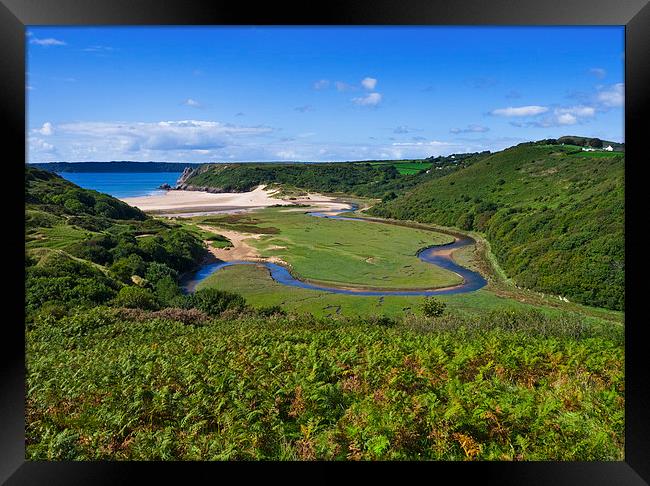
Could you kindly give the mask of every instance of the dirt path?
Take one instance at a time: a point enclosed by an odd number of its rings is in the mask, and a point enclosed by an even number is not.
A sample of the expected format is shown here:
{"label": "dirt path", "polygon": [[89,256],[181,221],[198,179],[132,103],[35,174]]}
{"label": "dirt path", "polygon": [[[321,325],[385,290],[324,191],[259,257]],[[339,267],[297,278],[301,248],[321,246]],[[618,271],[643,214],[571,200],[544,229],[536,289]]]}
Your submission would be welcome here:
{"label": "dirt path", "polygon": [[226,248],[215,248],[211,246],[209,241],[206,241],[209,250],[217,259],[225,261],[238,261],[242,260],[251,261],[259,261],[285,264],[285,262],[277,257],[262,257],[257,249],[245,241],[251,239],[259,239],[263,234],[244,233],[205,225],[197,225],[201,229],[222,235],[230,240],[233,246]]}

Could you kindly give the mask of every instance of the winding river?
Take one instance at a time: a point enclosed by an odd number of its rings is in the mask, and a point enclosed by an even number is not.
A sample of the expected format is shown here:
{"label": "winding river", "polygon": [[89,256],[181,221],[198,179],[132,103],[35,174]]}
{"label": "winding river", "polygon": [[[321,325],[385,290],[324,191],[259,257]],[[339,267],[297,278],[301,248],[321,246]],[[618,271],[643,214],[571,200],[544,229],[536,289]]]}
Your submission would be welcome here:
{"label": "winding river", "polygon": [[[434,289],[394,290],[370,290],[343,288],[310,283],[299,279],[292,275],[286,267],[271,262],[231,261],[220,261],[203,265],[185,281],[184,288],[186,292],[193,292],[201,281],[222,268],[235,265],[262,265],[268,269],[273,280],[283,285],[332,293],[365,296],[427,296],[473,292],[485,286],[487,282],[480,274],[457,264],[450,256],[452,250],[464,247],[476,243],[471,237],[456,238],[453,243],[428,247],[420,250],[416,255],[420,260],[440,267],[455,273],[463,278],[463,283],[450,287]],[[355,211],[357,207],[353,204],[351,208],[330,213],[314,212],[306,213],[313,216],[332,219],[373,222],[358,218],[343,216],[339,214]]]}

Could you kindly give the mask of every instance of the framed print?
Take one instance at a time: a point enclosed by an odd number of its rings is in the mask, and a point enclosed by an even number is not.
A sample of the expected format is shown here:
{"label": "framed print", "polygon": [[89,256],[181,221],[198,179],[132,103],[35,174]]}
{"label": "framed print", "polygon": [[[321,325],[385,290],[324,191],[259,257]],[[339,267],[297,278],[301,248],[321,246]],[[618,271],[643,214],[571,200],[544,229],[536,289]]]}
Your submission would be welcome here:
{"label": "framed print", "polygon": [[641,131],[647,111],[649,8],[646,2],[529,2],[337,2],[308,9],[269,4],[256,8],[218,2],[1,1],[2,101],[7,122],[5,146],[17,148],[6,159],[7,287],[2,398],[3,456],[0,478],[8,484],[126,483],[136,470],[155,476],[212,474],[222,467],[242,475],[266,467],[366,468],[398,467],[442,469],[458,478],[498,484],[648,484],[648,385],[642,348],[642,295],[640,256],[644,143]]}

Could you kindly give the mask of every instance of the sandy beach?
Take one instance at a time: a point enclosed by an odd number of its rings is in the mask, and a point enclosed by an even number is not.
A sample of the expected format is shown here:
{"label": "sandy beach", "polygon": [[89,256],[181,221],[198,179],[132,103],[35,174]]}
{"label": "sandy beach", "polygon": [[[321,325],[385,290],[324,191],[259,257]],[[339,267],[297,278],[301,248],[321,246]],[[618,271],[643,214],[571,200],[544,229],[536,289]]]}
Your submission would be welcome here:
{"label": "sandy beach", "polygon": [[262,185],[252,191],[243,193],[212,193],[197,191],[172,190],[160,195],[155,195],[127,198],[121,200],[146,212],[159,214],[169,213],[175,216],[192,215],[197,213],[222,212],[234,212],[267,207],[280,204],[289,206],[299,204],[308,204],[314,206],[317,211],[329,211],[348,208],[348,204],[335,202],[334,198],[314,193],[310,193],[306,196],[290,200],[286,200],[272,197],[274,191],[266,190]]}
{"label": "sandy beach", "polygon": [[244,193],[212,193],[197,191],[186,191],[172,190],[160,195],[153,195],[129,198],[122,198],[123,201],[144,211],[152,212],[186,210],[197,210],[222,209],[226,208],[239,209],[265,207],[283,203],[279,200],[271,197],[273,193],[260,186],[253,191]]}

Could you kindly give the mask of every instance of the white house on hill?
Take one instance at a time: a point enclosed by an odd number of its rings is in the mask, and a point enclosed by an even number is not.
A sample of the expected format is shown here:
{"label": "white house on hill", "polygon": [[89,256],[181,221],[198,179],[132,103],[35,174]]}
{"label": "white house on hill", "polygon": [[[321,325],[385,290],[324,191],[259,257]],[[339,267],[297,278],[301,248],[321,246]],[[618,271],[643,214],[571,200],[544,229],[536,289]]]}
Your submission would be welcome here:
{"label": "white house on hill", "polygon": [[[582,147],[582,150],[585,151],[594,151],[599,150],[591,147]],[[609,151],[613,151],[614,150],[611,145],[608,146],[601,149],[600,150]]]}

